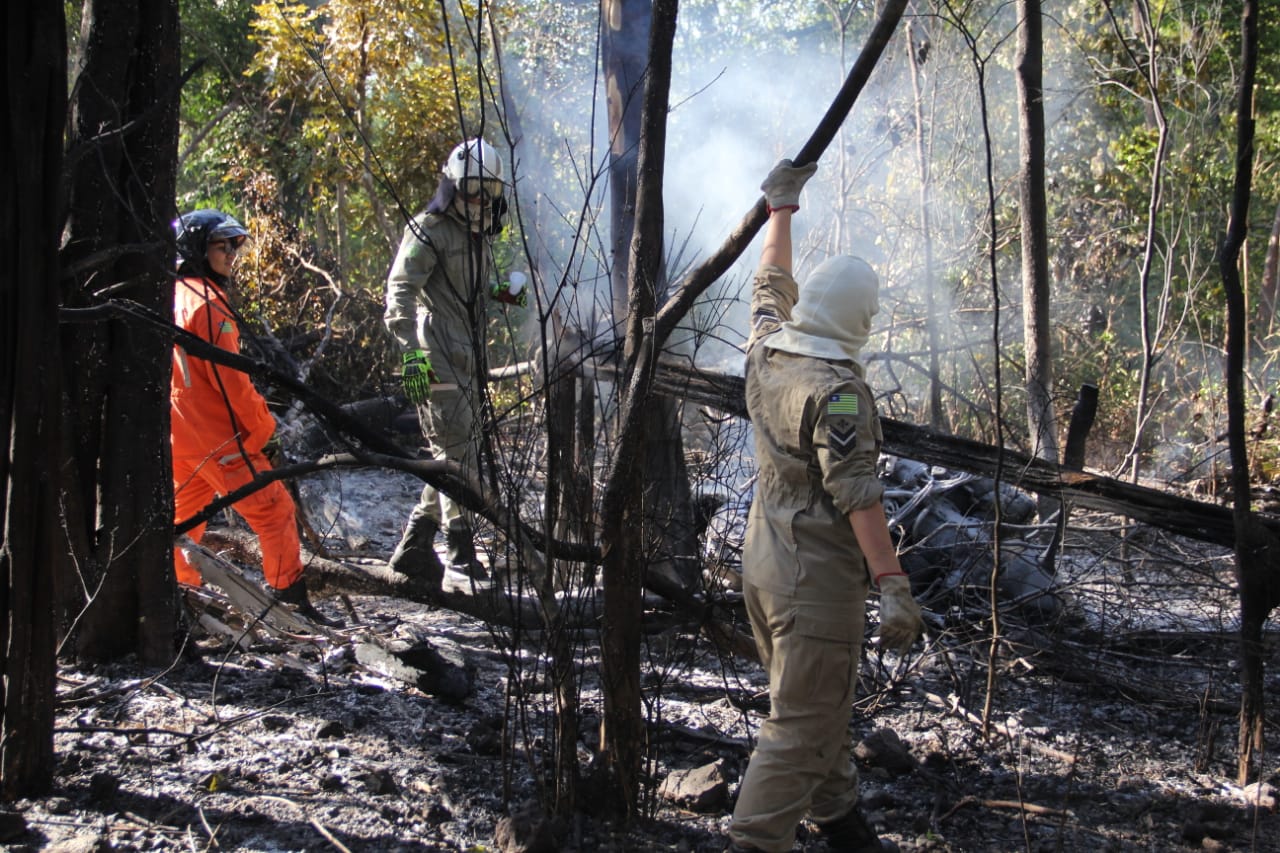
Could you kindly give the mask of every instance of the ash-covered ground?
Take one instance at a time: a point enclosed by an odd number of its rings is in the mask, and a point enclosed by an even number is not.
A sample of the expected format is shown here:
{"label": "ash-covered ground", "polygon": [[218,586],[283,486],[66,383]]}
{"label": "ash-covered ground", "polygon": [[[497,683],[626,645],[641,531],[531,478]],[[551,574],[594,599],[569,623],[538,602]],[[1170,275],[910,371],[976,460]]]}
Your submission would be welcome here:
{"label": "ash-covered ground", "polygon": [[[585,774],[573,812],[552,816],[547,774],[555,708],[539,626],[491,626],[453,610],[382,596],[350,596],[321,599],[320,608],[348,624],[333,636],[313,641],[266,637],[237,647],[225,637],[195,633],[168,669],[143,668],[129,663],[60,671],[55,789],[48,797],[9,804],[0,824],[6,850],[476,851],[514,849],[498,825],[515,814],[541,822],[540,849],[571,851],[718,851],[753,736],[768,707],[765,675],[753,661],[725,653],[694,623],[651,596],[643,660],[650,763],[643,780],[642,816],[627,824],[602,819],[590,774],[602,710],[595,623],[585,618],[572,634],[580,680],[579,764]],[[1280,851],[1280,823],[1269,784],[1246,790],[1234,786],[1238,699],[1230,557],[1152,533],[1142,538],[1141,557],[1121,561],[1117,528],[1099,518],[1070,536],[1058,570],[1071,615],[1051,625],[1022,625],[1010,618],[989,680],[990,644],[981,610],[961,600],[932,612],[930,635],[908,657],[889,658],[868,647],[851,734],[859,748],[864,808],[876,825],[906,851]],[[337,560],[386,560],[418,490],[415,480],[386,472],[353,472],[301,488],[314,524],[320,519]],[[465,698],[437,696],[363,659],[355,649],[374,636],[386,642],[435,644],[463,662],[473,690]],[[669,799],[673,773],[701,768],[706,774]],[[796,850],[823,852],[825,845],[803,825]],[[316,489],[347,516],[324,510]],[[223,529],[211,541],[244,535]],[[730,590],[723,612],[735,611]]]}

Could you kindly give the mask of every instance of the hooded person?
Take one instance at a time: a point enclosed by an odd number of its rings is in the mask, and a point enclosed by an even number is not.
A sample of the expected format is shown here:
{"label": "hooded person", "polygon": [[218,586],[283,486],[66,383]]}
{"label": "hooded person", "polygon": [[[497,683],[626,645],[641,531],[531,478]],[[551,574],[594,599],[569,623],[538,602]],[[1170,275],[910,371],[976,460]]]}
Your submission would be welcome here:
{"label": "hooded person", "polygon": [[762,725],[740,789],[729,831],[730,851],[790,851],[799,822],[807,817],[816,823],[830,850],[845,853],[877,853],[898,848],[878,837],[858,808],[858,786],[848,733],[864,628],[865,601],[874,584],[880,591],[880,638],[882,646],[904,652],[922,632],[921,616],[889,535],[876,468],[883,434],[860,356],[878,309],[878,277],[860,257],[840,256],[824,261],[801,286],[793,276],[792,216],[799,208],[799,193],[817,165],[798,167],[781,160],[762,184],[769,212],[761,259],[753,284],[746,368],[746,402],[753,426],[759,475],[749,515],[743,554],[743,594],[753,633],[769,681],[770,713]]}
{"label": "hooded person", "polygon": [[[171,378],[171,440],[176,523],[200,513],[216,496],[229,494],[272,468],[263,451],[277,426],[264,400],[245,373],[189,354],[179,345],[174,345]],[[228,299],[232,266],[249,233],[235,218],[216,210],[204,209],[187,213],[174,222],[175,241],[179,256],[174,298],[174,322],[179,327],[228,352],[241,353],[238,317]],[[294,503],[283,483],[275,481],[235,502],[234,507],[259,537],[264,579],[278,600],[295,606],[303,615],[330,628],[339,624],[319,613],[311,603],[304,578]],[[202,577],[179,546],[174,552],[176,577],[182,584],[201,586]],[[200,542],[206,527],[203,523],[187,532],[192,540]]]}
{"label": "hooded person", "polygon": [[[487,288],[494,269],[490,239],[504,228],[507,210],[503,160],[495,148],[479,137],[458,144],[445,160],[438,189],[426,210],[408,223],[387,279],[384,323],[401,350],[401,379],[405,396],[415,405],[428,454],[457,464],[469,480],[478,476],[478,442],[483,379],[487,373],[485,346],[486,301],[489,296],[522,305],[523,295],[512,288]],[[473,578],[484,578],[487,571],[476,555],[471,514],[443,492],[428,484],[424,487],[389,563],[390,568],[439,588],[445,569],[434,549],[435,535],[444,529],[449,565]]]}

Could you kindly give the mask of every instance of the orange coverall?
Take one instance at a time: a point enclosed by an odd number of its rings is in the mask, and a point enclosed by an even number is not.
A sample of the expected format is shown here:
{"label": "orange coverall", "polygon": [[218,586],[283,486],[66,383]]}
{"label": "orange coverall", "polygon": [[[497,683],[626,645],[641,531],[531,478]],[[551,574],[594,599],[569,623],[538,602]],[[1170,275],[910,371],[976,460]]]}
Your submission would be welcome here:
{"label": "orange coverall", "polygon": [[[171,436],[175,501],[175,523],[195,515],[219,495],[229,494],[272,466],[261,451],[276,428],[265,402],[246,373],[188,355],[179,345],[174,347],[171,380]],[[265,579],[270,586],[280,590],[293,584],[303,573],[294,503],[284,485],[277,481],[236,502],[234,507],[259,537]],[[175,286],[174,316],[176,325],[221,348],[240,354],[239,330],[224,292],[210,279],[193,277],[179,279]],[[179,548],[175,548],[175,570],[179,582],[199,586],[203,579]],[[204,523],[187,532],[198,543],[206,528]]]}

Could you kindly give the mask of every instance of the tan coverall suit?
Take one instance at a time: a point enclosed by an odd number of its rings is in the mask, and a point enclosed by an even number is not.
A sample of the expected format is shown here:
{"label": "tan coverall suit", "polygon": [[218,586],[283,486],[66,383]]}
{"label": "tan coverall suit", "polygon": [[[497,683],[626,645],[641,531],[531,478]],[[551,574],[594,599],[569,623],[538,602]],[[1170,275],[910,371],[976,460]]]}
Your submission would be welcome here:
{"label": "tan coverall suit", "polygon": [[[477,476],[481,386],[476,378],[485,376],[484,351],[485,290],[492,266],[486,236],[473,232],[451,213],[421,213],[407,226],[388,277],[384,323],[404,351],[423,349],[440,384],[453,387],[433,387],[429,401],[417,407],[422,432],[433,458],[453,461],[472,477]],[[430,485],[425,486],[409,520],[408,529],[443,526],[465,515],[461,507]]]}
{"label": "tan coverall suit", "polygon": [[807,815],[819,823],[837,820],[853,809],[857,799],[857,773],[850,759],[849,724],[864,627],[865,602],[870,583],[866,564],[847,516],[850,511],[879,503],[883,490],[875,473],[882,435],[873,399],[857,361],[820,359],[769,348],[768,340],[791,315],[799,294],[795,279],[781,268],[764,265],[754,280],[751,311],[753,329],[747,352],[746,400],[754,428],[759,477],[749,517],[743,558],[744,594],[755,639],[769,677],[771,712],[759,731],[758,741],[740,790],[729,835],[736,843],[766,851],[791,851],[798,822]]}

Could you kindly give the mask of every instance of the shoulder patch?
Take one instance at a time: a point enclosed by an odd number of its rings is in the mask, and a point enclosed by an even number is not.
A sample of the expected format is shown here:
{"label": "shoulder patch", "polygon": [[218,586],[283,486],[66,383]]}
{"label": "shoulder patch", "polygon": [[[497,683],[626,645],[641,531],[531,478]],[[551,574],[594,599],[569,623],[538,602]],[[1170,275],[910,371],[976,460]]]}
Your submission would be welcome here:
{"label": "shoulder patch", "polygon": [[837,393],[831,395],[828,401],[827,410],[828,415],[857,415],[859,411],[857,395],[848,393]]}
{"label": "shoulder patch", "polygon": [[[223,320],[219,327],[219,334],[228,334],[232,333],[234,328],[230,320]],[[856,410],[856,403],[855,408]]]}
{"label": "shoulder patch", "polygon": [[857,444],[858,433],[856,423],[841,419],[831,423],[828,427],[828,446],[832,453],[838,457],[843,458],[849,455],[855,448]]}
{"label": "shoulder patch", "polygon": [[756,312],[753,318],[753,327],[757,330],[766,325],[771,324],[777,324],[779,321],[776,312],[768,308],[762,308]]}

